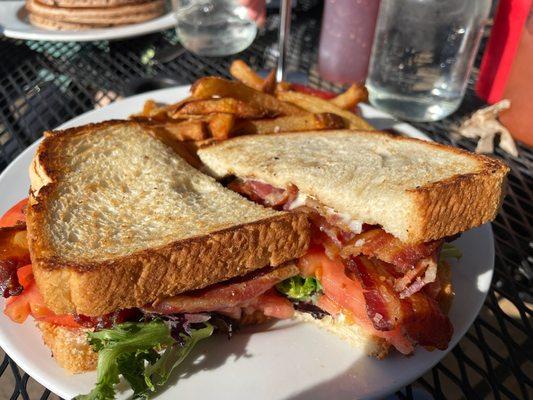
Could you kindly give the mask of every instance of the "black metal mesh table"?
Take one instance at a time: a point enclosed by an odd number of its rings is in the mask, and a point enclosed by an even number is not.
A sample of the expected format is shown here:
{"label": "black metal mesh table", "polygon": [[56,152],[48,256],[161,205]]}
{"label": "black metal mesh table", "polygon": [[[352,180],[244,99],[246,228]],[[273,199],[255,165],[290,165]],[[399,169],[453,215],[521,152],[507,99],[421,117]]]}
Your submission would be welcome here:
{"label": "black metal mesh table", "polygon": [[[275,65],[278,16],[271,15],[266,28],[249,49],[235,57],[219,58],[203,58],[187,53],[164,65],[154,60],[154,50],[178,42],[173,30],[116,42],[66,43],[36,42],[0,38],[0,172],[18,155],[44,132],[84,112],[137,92],[157,88],[157,84],[185,84],[205,75],[227,76],[230,62],[236,57],[244,59],[256,69],[271,68]],[[533,389],[533,335],[531,324],[533,301],[533,261],[532,180],[533,151],[519,144],[519,157],[512,157],[497,149],[496,156],[505,160],[512,170],[509,176],[508,193],[500,213],[493,225],[496,250],[496,269],[490,292],[479,316],[466,335],[444,360],[411,385],[395,395],[399,398],[472,399],[530,399]],[[305,73],[311,86],[337,91],[341,89],[321,80],[315,70],[321,9],[297,10],[293,24],[288,69]],[[7,356],[0,352],[0,398],[48,398],[54,395],[36,383]],[[476,145],[470,140],[456,138],[449,133],[460,120],[483,104],[469,91],[461,107],[452,117],[436,123],[414,124],[437,141],[472,150]]]}

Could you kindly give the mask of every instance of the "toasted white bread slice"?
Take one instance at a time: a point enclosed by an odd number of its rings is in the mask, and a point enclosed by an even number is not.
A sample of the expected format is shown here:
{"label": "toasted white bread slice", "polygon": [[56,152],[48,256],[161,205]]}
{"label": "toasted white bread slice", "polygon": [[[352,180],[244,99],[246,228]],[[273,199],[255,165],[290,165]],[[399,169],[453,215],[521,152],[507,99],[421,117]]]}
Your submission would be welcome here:
{"label": "toasted white bread slice", "polygon": [[303,215],[276,212],[248,201],[190,166],[168,146],[151,135],[142,125],[129,121],[109,121],[46,134],[35,155],[30,169],[31,187],[27,219],[30,253],[37,284],[47,306],[58,314],[75,313],[91,316],[99,316],[122,308],[139,307],[163,297],[205,287],[270,265],[276,266],[302,255],[307,249],[309,238],[308,222]]}
{"label": "toasted white bread slice", "polygon": [[198,154],[210,174],[218,178],[229,175],[260,180],[281,189],[293,184],[302,192],[335,211],[365,223],[381,225],[385,231],[408,243],[424,242],[458,233],[492,220],[495,216],[502,201],[504,179],[509,169],[501,162],[488,157],[433,143],[371,131],[328,131],[247,136],[239,137],[199,150]]}

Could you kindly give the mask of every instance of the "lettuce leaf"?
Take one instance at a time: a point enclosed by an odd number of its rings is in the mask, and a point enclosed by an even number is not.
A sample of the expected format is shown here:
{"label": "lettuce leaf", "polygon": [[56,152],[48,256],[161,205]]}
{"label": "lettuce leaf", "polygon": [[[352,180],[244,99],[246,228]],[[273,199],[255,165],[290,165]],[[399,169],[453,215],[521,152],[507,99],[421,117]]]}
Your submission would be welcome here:
{"label": "lettuce leaf", "polygon": [[285,280],[276,285],[276,289],[291,299],[306,302],[314,302],[316,299],[316,295],[322,292],[322,286],[316,278],[312,277],[304,277],[300,275],[295,276]]}
{"label": "lettuce leaf", "polygon": [[449,243],[444,243],[442,249],[440,253],[439,262],[442,262],[446,259],[450,258],[454,258],[458,260],[462,257],[462,253],[460,249],[457,247]]}
{"label": "lettuce leaf", "polygon": [[[88,340],[94,350],[98,352],[97,379],[97,384],[89,394],[76,396],[75,400],[110,400],[115,398],[115,386],[119,381],[119,375],[122,374],[134,391],[134,398],[148,398],[149,394],[155,391],[156,387],[164,384],[168,378],[172,370],[183,361],[198,341],[211,335],[214,328],[208,323],[204,321],[202,329],[190,329],[190,334],[180,333],[183,340],[183,346],[179,345],[171,336],[171,328],[161,320],[154,320],[149,322],[129,323],[119,324],[110,329],[88,333]],[[162,356],[157,352],[166,348]]]}

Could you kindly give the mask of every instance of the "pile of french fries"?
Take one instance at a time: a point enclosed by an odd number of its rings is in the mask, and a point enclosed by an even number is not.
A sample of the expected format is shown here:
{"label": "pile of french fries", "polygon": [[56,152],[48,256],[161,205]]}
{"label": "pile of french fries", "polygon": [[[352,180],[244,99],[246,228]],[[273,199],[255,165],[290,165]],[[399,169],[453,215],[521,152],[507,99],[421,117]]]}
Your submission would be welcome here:
{"label": "pile of french fries", "polygon": [[147,124],[167,139],[182,142],[193,141],[201,144],[240,135],[260,134],[348,128],[352,129],[373,130],[371,126],[354,112],[356,104],[367,99],[367,92],[364,86],[353,85],[343,93],[329,100],[309,94],[291,90],[291,84],[286,82],[276,83],[273,70],[265,79],[258,75],[244,61],[236,60],[231,64],[230,73],[236,80],[229,80],[216,77],[201,78],[192,85],[189,97],[177,103],[168,105],[159,105],[150,100],[145,103],[142,111],[130,118]]}

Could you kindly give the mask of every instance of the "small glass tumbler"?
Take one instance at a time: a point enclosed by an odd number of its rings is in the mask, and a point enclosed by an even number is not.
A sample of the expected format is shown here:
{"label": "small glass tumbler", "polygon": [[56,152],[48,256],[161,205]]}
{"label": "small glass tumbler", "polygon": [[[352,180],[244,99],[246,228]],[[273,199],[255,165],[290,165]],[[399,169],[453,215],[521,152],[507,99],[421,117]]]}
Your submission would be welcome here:
{"label": "small glass tumbler", "polygon": [[477,51],[483,28],[490,10],[491,0],[381,0],[380,8],[367,81],[370,102],[376,107],[406,120],[423,121],[432,121],[441,119],[454,112],[459,106],[465,92],[468,77]]}
{"label": "small glass tumbler", "polygon": [[257,27],[255,22],[250,16],[249,9],[238,0],[171,0],[174,9],[177,21],[176,31],[181,44],[187,49],[196,54],[204,56],[225,56],[238,53],[250,46],[257,34]]}

